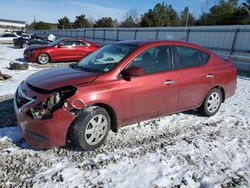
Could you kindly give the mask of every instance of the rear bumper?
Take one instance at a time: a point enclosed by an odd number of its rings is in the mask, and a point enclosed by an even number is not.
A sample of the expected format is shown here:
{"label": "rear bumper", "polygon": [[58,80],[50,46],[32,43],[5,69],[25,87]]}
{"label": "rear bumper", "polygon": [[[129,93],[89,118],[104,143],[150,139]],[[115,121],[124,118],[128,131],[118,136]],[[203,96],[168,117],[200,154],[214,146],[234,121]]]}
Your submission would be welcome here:
{"label": "rear bumper", "polygon": [[14,46],[21,46],[21,42],[18,40],[13,39],[13,42]]}
{"label": "rear bumper", "polygon": [[232,68],[232,69],[228,76],[230,78],[226,84],[225,91],[225,98],[228,98],[232,96],[236,93],[237,85],[237,70],[236,68]]}
{"label": "rear bumper", "polygon": [[18,109],[16,101],[16,99],[14,99],[14,107],[16,115],[18,121],[18,125],[27,144],[40,148],[48,148],[64,146],[66,144],[66,140],[68,129],[70,125],[73,121],[75,117],[69,112],[65,109],[59,109],[53,114],[53,118],[48,120],[36,120],[31,118],[24,113],[22,109]]}
{"label": "rear bumper", "polygon": [[17,47],[21,46],[21,44],[16,42],[14,42],[14,46],[19,46]]}

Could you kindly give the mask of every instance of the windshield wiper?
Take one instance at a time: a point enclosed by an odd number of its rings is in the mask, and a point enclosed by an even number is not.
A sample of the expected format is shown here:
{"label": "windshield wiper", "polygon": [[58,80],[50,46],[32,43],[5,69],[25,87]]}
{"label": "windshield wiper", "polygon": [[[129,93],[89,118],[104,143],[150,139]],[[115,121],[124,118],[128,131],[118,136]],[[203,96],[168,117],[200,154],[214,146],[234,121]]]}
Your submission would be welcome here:
{"label": "windshield wiper", "polygon": [[104,72],[96,69],[94,69],[80,66],[77,64],[72,64],[72,68],[79,69],[89,72]]}
{"label": "windshield wiper", "polygon": [[75,64],[75,68],[87,71],[88,72],[93,72],[91,70],[85,67],[78,66],[78,64]]}

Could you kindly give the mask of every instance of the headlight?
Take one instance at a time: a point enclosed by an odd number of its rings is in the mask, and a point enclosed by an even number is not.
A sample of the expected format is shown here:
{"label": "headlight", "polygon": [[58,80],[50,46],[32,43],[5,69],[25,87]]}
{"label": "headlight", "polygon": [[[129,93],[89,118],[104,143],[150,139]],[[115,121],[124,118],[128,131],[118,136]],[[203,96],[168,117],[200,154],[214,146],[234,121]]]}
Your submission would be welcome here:
{"label": "headlight", "polygon": [[30,55],[34,52],[32,51],[28,50],[30,51],[25,51],[24,54]]}
{"label": "headlight", "polygon": [[73,86],[67,86],[62,88],[61,88],[51,91],[51,92],[48,98],[47,98],[35,106],[36,107],[31,108],[29,112],[28,111],[28,115],[34,119],[48,119],[52,118],[53,114],[55,111],[63,106],[65,100],[70,97],[74,95],[77,89]]}

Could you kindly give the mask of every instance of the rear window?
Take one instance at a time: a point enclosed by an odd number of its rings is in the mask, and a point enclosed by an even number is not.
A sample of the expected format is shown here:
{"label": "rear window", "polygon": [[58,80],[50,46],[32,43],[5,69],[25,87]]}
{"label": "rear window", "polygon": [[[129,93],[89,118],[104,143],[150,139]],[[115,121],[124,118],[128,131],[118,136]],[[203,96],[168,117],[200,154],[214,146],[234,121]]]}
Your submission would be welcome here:
{"label": "rear window", "polygon": [[210,55],[206,53],[199,50],[187,47],[180,46],[176,46],[177,51],[179,59],[180,64],[180,68],[184,68],[191,67],[200,66],[206,64],[208,62]]}
{"label": "rear window", "polygon": [[8,37],[8,34],[4,34],[0,37]]}
{"label": "rear window", "polygon": [[17,36],[13,34],[9,34],[9,37],[15,37]]}

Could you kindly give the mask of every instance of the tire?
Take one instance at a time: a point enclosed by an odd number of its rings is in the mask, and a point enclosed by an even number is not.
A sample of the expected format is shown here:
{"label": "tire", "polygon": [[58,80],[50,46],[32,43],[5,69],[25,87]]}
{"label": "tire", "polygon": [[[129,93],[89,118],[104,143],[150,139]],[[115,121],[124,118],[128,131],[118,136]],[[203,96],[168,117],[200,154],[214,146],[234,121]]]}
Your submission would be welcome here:
{"label": "tire", "polygon": [[201,106],[199,110],[200,111],[202,115],[207,116],[207,117],[215,115],[219,110],[222,102],[222,94],[220,89],[216,88],[212,89],[211,89],[208,94],[204,100],[202,105]]}
{"label": "tire", "polygon": [[50,60],[50,58],[48,54],[46,53],[40,53],[37,58],[37,62],[40,64],[47,64]]}
{"label": "tire", "polygon": [[23,43],[22,46],[22,48],[27,48],[29,46],[28,43]]}
{"label": "tire", "polygon": [[29,67],[30,66],[26,63],[21,63],[23,64],[19,63],[10,63],[9,65],[9,69],[12,70],[27,70]]}
{"label": "tire", "polygon": [[90,106],[82,111],[74,122],[71,128],[70,138],[76,148],[79,149],[87,151],[95,150],[97,148],[102,145],[106,138],[108,134],[110,129],[111,123],[110,117],[108,113],[104,108],[97,106]]}

